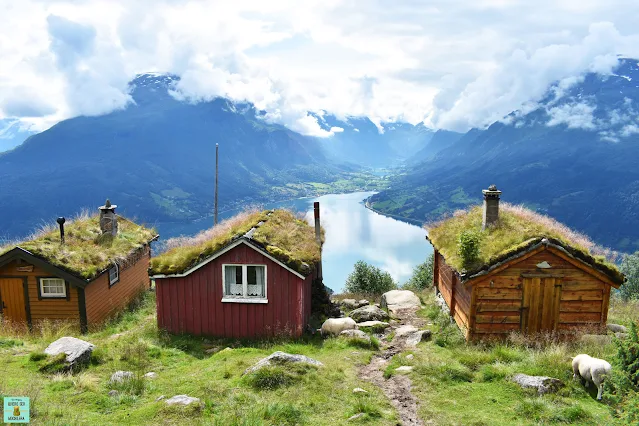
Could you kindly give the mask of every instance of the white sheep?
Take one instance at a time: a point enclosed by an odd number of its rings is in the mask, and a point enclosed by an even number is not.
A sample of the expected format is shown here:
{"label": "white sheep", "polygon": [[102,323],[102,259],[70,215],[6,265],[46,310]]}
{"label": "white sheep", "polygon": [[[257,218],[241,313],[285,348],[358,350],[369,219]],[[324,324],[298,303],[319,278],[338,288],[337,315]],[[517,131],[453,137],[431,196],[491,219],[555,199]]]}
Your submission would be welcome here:
{"label": "white sheep", "polygon": [[602,399],[603,386],[605,377],[609,375],[611,371],[611,366],[607,361],[592,357],[586,354],[580,354],[573,358],[572,364],[573,372],[573,378],[578,378],[578,375],[583,384],[584,379],[587,387],[591,381],[598,388],[597,401]]}
{"label": "white sheep", "polygon": [[321,334],[324,336],[329,334],[332,335],[339,335],[342,331],[352,329],[356,329],[356,323],[350,316],[345,318],[329,318],[322,324],[321,329]]}

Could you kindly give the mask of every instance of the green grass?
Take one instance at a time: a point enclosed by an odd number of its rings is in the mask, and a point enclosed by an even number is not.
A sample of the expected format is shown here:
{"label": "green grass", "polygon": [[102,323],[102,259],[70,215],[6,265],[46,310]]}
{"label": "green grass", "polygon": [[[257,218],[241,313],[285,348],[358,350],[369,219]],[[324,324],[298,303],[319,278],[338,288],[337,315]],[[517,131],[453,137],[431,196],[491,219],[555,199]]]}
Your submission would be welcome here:
{"label": "green grass", "polygon": [[[347,419],[358,412],[366,412],[365,421],[372,425],[394,425],[397,421],[396,413],[382,392],[357,377],[358,364],[367,363],[375,351],[369,348],[353,347],[347,339],[310,337],[294,340],[247,342],[168,335],[157,330],[155,318],[155,302],[153,294],[149,294],[136,311],[126,313],[102,330],[79,337],[96,345],[92,362],[81,372],[73,375],[40,373],[32,358],[43,360],[39,355],[48,344],[60,336],[55,330],[47,329],[21,338],[23,345],[0,348],[0,395],[30,396],[32,404],[32,425],[98,424],[107,425],[209,424],[218,425],[301,425],[345,424]],[[257,381],[243,374],[248,367],[277,350],[309,356],[322,362],[324,367],[302,367],[267,369]],[[156,399],[162,394],[168,398],[180,394],[185,394],[202,399],[202,407],[187,408],[171,407]],[[117,370],[132,371],[137,379],[139,373],[154,371],[158,376],[154,379],[141,379],[141,383],[109,384],[110,377]],[[351,393],[356,386],[366,388],[370,392],[363,396]],[[227,349],[209,355],[204,350],[213,346]],[[0,342],[8,339],[3,328],[0,332]],[[112,389],[120,392],[115,396],[107,396]]]}

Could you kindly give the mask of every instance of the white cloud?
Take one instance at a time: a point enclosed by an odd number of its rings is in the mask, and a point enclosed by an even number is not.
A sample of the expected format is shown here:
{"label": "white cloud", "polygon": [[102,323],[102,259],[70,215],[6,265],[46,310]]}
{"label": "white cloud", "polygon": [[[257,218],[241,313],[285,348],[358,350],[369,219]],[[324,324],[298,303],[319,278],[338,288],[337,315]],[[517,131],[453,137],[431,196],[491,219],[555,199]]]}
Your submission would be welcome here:
{"label": "white cloud", "polygon": [[127,83],[138,73],[152,71],[177,73],[182,79],[175,94],[193,102],[220,96],[253,102],[266,112],[267,120],[280,122],[294,130],[318,136],[330,136],[339,130],[324,130],[313,113],[324,110],[339,117],[367,116],[383,131],[381,123],[399,120],[457,130],[486,125],[515,110],[530,110],[553,81],[561,81],[559,89],[572,85],[584,71],[610,72],[618,54],[639,55],[639,32],[635,24],[639,3],[633,0],[616,0],[608,2],[573,0],[528,2],[497,0],[434,0],[426,2],[399,0],[390,7],[380,0],[310,0],[302,3],[290,0],[223,2],[199,0],[88,0],[80,2],[57,0],[4,0],[0,8],[0,119],[16,117],[26,126],[42,129],[60,120],[79,115],[98,115],[128,105]]}
{"label": "white cloud", "polygon": [[595,111],[596,107],[584,102],[579,103],[572,103],[550,108],[548,112],[550,119],[547,124],[549,126],[556,126],[564,123],[568,128],[577,129],[594,130],[596,127],[593,112]]}

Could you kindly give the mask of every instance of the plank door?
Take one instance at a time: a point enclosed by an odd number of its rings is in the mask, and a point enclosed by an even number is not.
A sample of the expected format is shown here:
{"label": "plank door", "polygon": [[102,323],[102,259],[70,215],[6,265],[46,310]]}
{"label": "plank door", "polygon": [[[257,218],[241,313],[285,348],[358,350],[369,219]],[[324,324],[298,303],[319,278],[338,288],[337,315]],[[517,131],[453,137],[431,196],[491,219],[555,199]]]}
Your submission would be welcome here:
{"label": "plank door", "polygon": [[521,331],[525,333],[536,333],[556,330],[559,316],[559,309],[561,293],[561,283],[559,278],[549,277],[529,277],[523,279],[523,293],[521,323]]}
{"label": "plank door", "polygon": [[0,310],[3,320],[9,320],[18,323],[26,323],[27,321],[26,309],[24,295],[23,279],[19,278],[0,278]]}

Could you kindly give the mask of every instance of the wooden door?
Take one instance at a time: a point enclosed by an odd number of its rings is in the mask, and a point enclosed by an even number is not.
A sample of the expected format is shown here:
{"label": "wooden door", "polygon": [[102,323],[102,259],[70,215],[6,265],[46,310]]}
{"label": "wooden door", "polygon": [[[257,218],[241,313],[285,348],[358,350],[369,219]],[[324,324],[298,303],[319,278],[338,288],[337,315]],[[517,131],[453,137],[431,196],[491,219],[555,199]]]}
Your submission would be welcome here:
{"label": "wooden door", "polygon": [[552,331],[556,330],[559,316],[559,309],[561,293],[561,283],[559,278],[551,277],[525,277],[523,280],[523,293],[521,321],[521,331],[525,333],[534,333]]}
{"label": "wooden door", "polygon": [[0,278],[0,310],[3,320],[9,320],[16,323],[27,323],[27,318],[24,294],[24,282],[22,278]]}

